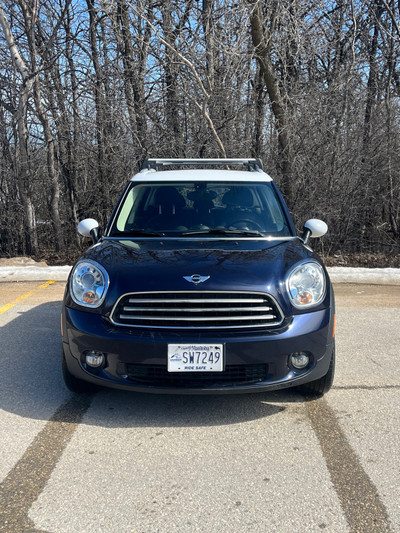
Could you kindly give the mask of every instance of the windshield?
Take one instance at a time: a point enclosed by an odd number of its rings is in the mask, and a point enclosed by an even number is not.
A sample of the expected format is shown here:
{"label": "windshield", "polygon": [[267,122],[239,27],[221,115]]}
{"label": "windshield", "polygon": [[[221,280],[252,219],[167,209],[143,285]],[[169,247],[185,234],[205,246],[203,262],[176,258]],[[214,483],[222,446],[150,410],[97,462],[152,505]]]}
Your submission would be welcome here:
{"label": "windshield", "polygon": [[185,236],[206,234],[213,235],[233,235],[286,237],[292,236],[285,215],[271,183],[237,182],[233,183],[219,182],[157,182],[132,184],[119,207],[116,218],[111,227],[110,236]]}

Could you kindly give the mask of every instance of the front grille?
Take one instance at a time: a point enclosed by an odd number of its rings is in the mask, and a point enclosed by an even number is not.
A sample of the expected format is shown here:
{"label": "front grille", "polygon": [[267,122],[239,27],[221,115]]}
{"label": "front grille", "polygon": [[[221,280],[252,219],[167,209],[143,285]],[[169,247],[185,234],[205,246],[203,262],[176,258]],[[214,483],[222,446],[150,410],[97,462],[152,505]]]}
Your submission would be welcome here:
{"label": "front grille", "polygon": [[146,328],[189,329],[221,329],[244,328],[262,328],[276,326],[282,323],[283,317],[274,299],[268,295],[259,293],[225,292],[159,292],[127,294],[120,298],[111,314],[111,320],[115,325]]}
{"label": "front grille", "polygon": [[265,380],[268,373],[268,366],[264,364],[242,365],[228,365],[224,372],[197,372],[169,373],[165,365],[147,365],[127,364],[126,367],[127,378],[132,381],[138,384],[152,386],[160,386],[182,388],[223,387],[257,383]]}

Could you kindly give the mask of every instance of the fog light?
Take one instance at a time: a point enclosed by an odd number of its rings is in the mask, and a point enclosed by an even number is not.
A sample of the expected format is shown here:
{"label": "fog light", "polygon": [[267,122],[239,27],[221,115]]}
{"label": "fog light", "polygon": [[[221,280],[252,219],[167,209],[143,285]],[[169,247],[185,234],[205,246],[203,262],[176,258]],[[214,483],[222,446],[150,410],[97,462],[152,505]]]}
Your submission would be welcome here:
{"label": "fog light", "polygon": [[93,368],[97,368],[103,365],[105,360],[104,354],[100,352],[91,351],[87,353],[85,357],[85,361],[87,365]]}
{"label": "fog light", "polygon": [[293,367],[297,369],[303,369],[308,366],[309,362],[310,362],[310,358],[308,354],[303,352],[298,352],[300,353],[295,353],[291,354],[290,358],[290,362]]}

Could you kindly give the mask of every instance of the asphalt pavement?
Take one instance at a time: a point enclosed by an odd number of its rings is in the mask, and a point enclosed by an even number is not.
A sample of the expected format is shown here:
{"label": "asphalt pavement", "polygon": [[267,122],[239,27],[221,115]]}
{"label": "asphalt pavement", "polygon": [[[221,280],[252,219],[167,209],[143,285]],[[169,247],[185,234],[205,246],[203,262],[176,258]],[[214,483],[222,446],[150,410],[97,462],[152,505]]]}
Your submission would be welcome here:
{"label": "asphalt pavement", "polygon": [[63,385],[60,369],[60,305],[64,288],[63,282],[0,283],[0,531],[11,533],[67,533],[274,532],[400,532],[400,460],[399,447],[400,409],[398,361],[400,340],[400,285],[336,284],[337,314],[337,371],[334,387],[324,398],[311,402],[293,390],[253,395],[189,397],[138,394],[109,390],[81,397],[71,394]]}

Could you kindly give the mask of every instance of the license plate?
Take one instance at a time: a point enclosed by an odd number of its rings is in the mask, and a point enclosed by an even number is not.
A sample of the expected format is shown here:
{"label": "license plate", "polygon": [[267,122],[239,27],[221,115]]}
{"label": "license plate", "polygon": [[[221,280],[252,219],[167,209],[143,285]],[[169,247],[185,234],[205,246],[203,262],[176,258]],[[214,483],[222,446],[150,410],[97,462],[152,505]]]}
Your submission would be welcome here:
{"label": "license plate", "polygon": [[168,344],[168,372],[223,372],[223,344],[201,345],[196,345]]}

